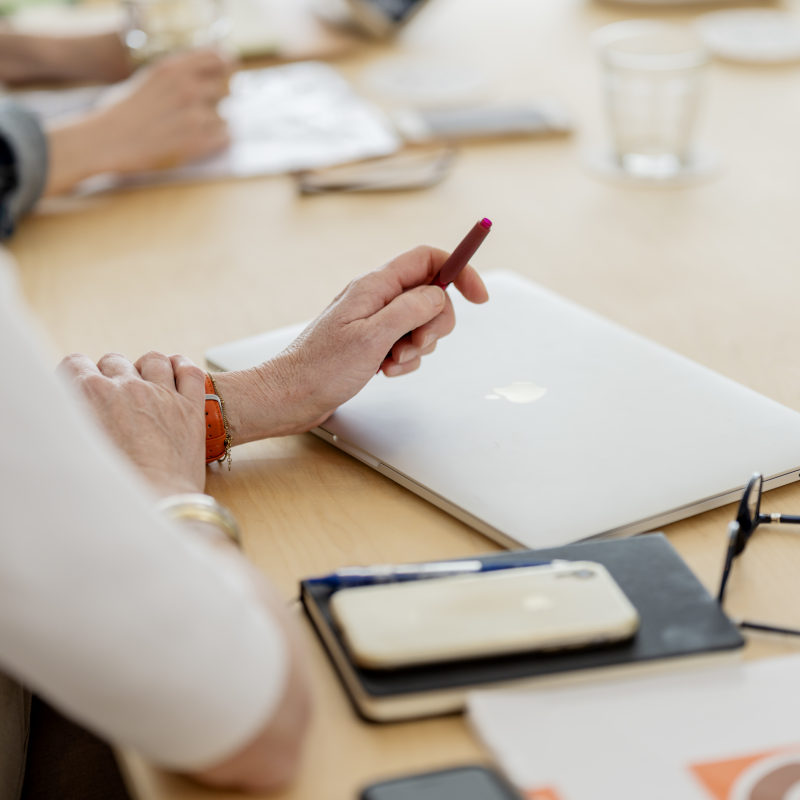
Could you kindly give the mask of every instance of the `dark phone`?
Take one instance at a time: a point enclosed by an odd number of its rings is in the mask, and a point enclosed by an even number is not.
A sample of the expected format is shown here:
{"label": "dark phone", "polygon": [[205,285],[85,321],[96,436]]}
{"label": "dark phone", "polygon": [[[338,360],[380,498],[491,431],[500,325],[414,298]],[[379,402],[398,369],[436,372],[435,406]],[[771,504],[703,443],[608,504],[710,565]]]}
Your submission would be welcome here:
{"label": "dark phone", "polygon": [[522,800],[521,796],[510,786],[505,779],[492,769],[481,766],[464,766],[438,771],[418,774],[372,784],[363,790],[359,800]]}

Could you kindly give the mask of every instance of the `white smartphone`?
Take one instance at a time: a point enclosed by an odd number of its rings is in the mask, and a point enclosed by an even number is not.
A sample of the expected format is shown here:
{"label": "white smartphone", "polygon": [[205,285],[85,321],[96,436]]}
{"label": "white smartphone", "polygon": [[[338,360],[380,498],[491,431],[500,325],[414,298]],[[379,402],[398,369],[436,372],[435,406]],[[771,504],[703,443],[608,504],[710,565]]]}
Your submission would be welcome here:
{"label": "white smartphone", "polygon": [[520,652],[584,647],[632,638],[639,626],[639,614],[602,564],[584,561],[560,561],[545,565],[338,590],[331,598],[330,611],[354,662],[366,668],[383,669]]}

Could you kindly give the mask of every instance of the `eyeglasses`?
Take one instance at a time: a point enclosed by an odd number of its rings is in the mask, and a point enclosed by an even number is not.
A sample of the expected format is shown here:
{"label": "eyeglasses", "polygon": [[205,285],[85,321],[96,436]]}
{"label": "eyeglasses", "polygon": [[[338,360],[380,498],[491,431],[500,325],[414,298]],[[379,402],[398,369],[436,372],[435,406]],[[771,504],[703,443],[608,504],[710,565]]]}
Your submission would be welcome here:
{"label": "eyeglasses", "polygon": [[[750,479],[744,491],[737,511],[736,520],[731,522],[728,529],[729,541],[717,597],[718,603],[722,605],[728,580],[735,559],[744,552],[746,546],[759,524],[763,523],[778,524],[800,524],[800,516],[775,513],[762,515],[760,508],[763,483],[763,476],[756,472]],[[740,627],[763,631],[800,636],[800,629],[773,626],[749,621],[738,621]]]}

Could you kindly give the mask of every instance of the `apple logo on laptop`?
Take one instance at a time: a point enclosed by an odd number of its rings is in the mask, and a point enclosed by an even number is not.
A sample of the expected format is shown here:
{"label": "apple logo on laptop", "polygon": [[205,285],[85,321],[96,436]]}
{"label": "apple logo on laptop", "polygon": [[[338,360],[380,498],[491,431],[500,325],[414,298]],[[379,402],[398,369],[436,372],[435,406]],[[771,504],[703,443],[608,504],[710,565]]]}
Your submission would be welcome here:
{"label": "apple logo on laptop", "polygon": [[485,399],[495,400],[503,398],[513,403],[530,403],[534,402],[542,397],[546,394],[547,389],[529,381],[515,381],[505,386],[493,388],[493,392],[489,394],[485,395]]}

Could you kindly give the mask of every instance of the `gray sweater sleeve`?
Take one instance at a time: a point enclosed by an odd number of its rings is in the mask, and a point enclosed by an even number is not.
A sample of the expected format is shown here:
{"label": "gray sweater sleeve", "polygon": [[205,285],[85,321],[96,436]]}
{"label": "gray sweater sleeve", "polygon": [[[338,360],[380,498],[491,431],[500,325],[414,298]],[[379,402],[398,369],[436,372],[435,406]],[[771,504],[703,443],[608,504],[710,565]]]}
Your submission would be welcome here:
{"label": "gray sweater sleeve", "polygon": [[17,220],[31,209],[43,193],[46,181],[48,166],[48,153],[46,136],[37,116],[30,111],[4,98],[0,103],[0,138],[12,155],[14,180],[4,187],[0,184],[0,232],[0,238],[10,233]]}

